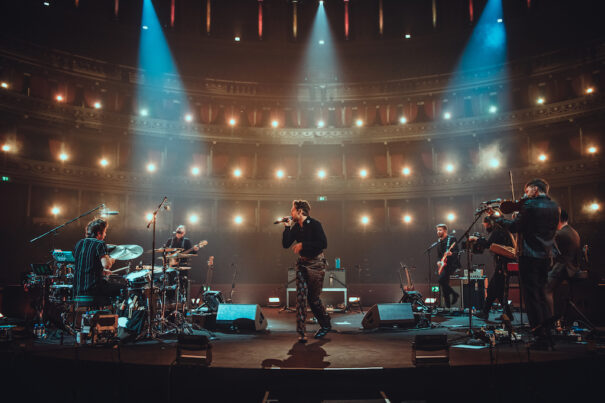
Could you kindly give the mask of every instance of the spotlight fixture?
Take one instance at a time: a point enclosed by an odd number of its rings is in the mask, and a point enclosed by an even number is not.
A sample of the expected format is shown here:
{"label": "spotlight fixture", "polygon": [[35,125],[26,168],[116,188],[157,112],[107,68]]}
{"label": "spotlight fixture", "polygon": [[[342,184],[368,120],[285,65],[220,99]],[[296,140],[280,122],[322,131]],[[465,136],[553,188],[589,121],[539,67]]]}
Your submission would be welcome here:
{"label": "spotlight fixture", "polygon": [[241,169],[237,168],[235,170],[234,168],[233,175],[234,177],[238,178],[242,176],[242,172]]}
{"label": "spotlight fixture", "polygon": [[8,89],[9,86],[7,82],[1,82],[0,86],[5,89]]}
{"label": "spotlight fixture", "polygon": [[63,152],[59,154],[59,160],[61,160],[63,162],[69,159],[69,155],[67,153]]}
{"label": "spotlight fixture", "polygon": [[8,144],[4,144],[2,147],[2,151],[7,152],[11,151],[11,146]]}
{"label": "spotlight fixture", "polygon": [[498,110],[498,109],[495,105],[491,105],[489,108],[489,113],[495,114]]}
{"label": "spotlight fixture", "polygon": [[285,173],[282,169],[278,169],[276,172],[276,177],[279,179],[284,178],[285,174]]}
{"label": "spotlight fixture", "polygon": [[503,19],[502,18],[498,18],[497,21],[497,23],[502,23],[503,21]]}
{"label": "spotlight fixture", "polygon": [[597,152],[597,148],[594,146],[590,146],[587,150],[588,153],[591,154],[595,154]]}
{"label": "spotlight fixture", "polygon": [[455,169],[454,165],[450,163],[449,163],[445,165],[445,171],[449,173],[453,173]]}
{"label": "spotlight fixture", "polygon": [[359,303],[360,301],[360,297],[354,296],[352,296],[348,298],[348,302],[351,303]]}
{"label": "spotlight fixture", "polygon": [[192,122],[193,120],[193,118],[192,114],[186,114],[184,118],[186,122]]}
{"label": "spotlight fixture", "polygon": [[235,36],[234,40],[237,42],[240,42],[241,40],[242,39],[238,36]]}
{"label": "spotlight fixture", "polygon": [[150,114],[149,113],[148,109],[144,108],[141,108],[139,112],[140,116],[145,117],[146,117]]}
{"label": "spotlight fixture", "polygon": [[359,127],[363,126],[363,122],[364,124],[363,120],[359,119],[357,119],[356,122],[356,126]]}
{"label": "spotlight fixture", "polygon": [[198,222],[199,220],[199,216],[196,214],[192,214],[188,216],[189,223],[194,224]]}
{"label": "spotlight fixture", "polygon": [[403,216],[403,219],[404,223],[410,223],[412,221],[412,217],[411,216],[406,214],[406,215]]}
{"label": "spotlight fixture", "polygon": [[324,179],[327,175],[326,171],[322,169],[317,172],[317,176],[321,179]]}
{"label": "spotlight fixture", "polygon": [[59,215],[61,211],[61,209],[57,206],[53,206],[51,209],[51,214],[55,216]]}
{"label": "spotlight fixture", "polygon": [[229,122],[228,122],[230,126],[235,126],[236,124],[236,120],[233,118],[229,119]]}
{"label": "spotlight fixture", "polygon": [[451,119],[452,116],[450,112],[445,112],[443,116],[444,118],[444,119],[448,120]]}
{"label": "spotlight fixture", "polygon": [[545,98],[541,97],[539,97],[538,99],[537,97],[536,103],[540,105],[544,104],[545,102]]}
{"label": "spotlight fixture", "polygon": [[400,123],[403,124],[407,123],[407,118],[405,116],[401,116],[399,120]]}
{"label": "spotlight fixture", "polygon": [[368,176],[368,171],[365,169],[361,169],[359,172],[360,177],[365,178]]}
{"label": "spotlight fixture", "polygon": [[109,161],[105,158],[102,158],[99,162],[99,164],[103,167],[105,167],[109,165]]}
{"label": "spotlight fixture", "polygon": [[195,176],[198,176],[200,173],[201,172],[199,167],[195,166],[191,168],[191,174]]}
{"label": "spotlight fixture", "polygon": [[148,26],[147,25],[143,25],[142,28],[144,30],[148,30]]}
{"label": "spotlight fixture", "polygon": [[318,121],[317,124],[318,128],[323,128],[325,126],[325,122],[322,120]]}
{"label": "spotlight fixture", "polygon": [[93,104],[93,107],[96,109],[101,109],[102,107],[102,106],[101,102],[97,101]]}
{"label": "spotlight fixture", "polygon": [[151,173],[156,171],[156,165],[153,163],[148,163],[146,167],[148,172],[150,172]]}
{"label": "spotlight fixture", "polygon": [[405,166],[402,170],[402,174],[405,176],[409,176],[411,173],[411,172],[410,168],[406,167]]}
{"label": "spotlight fixture", "polygon": [[242,224],[243,222],[243,217],[239,215],[236,215],[234,218],[234,223],[238,225]]}
{"label": "spotlight fixture", "polygon": [[594,92],[594,88],[593,87],[589,87],[585,90],[586,94],[592,94]]}
{"label": "spotlight fixture", "polygon": [[369,217],[364,215],[364,216],[361,217],[361,223],[364,225],[370,224],[369,223],[370,220]]}
{"label": "spotlight fixture", "polygon": [[57,94],[55,98],[58,102],[62,102],[64,99],[63,95],[59,94],[58,95]]}
{"label": "spotlight fixture", "polygon": [[318,41],[319,46],[320,45],[324,45],[325,43],[326,42],[322,39]]}
{"label": "spotlight fixture", "polygon": [[405,39],[411,39],[411,34],[405,34]]}
{"label": "spotlight fixture", "polygon": [[454,221],[456,217],[454,213],[448,213],[447,215],[447,219],[449,222],[453,222]]}
{"label": "spotlight fixture", "polygon": [[46,7],[49,7],[50,6],[50,2],[48,1],[43,1],[43,5]]}
{"label": "spotlight fixture", "polygon": [[274,128],[277,128],[279,124],[280,123],[276,120],[274,120],[271,122],[271,126]]}
{"label": "spotlight fixture", "polygon": [[539,155],[538,158],[539,161],[544,162],[547,160],[547,155],[543,153]]}

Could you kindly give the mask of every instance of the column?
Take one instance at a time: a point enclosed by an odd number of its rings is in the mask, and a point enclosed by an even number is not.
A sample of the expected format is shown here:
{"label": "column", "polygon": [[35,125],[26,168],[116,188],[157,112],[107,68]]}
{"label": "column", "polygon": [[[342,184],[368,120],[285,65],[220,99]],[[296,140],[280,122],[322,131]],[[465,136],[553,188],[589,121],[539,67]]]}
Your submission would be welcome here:
{"label": "column", "polygon": [[297,158],[297,179],[301,179],[302,173],[302,154],[301,147],[303,146],[299,146]]}
{"label": "column", "polygon": [[388,144],[385,143],[386,153],[386,157],[387,173],[388,177],[392,177],[392,168],[390,152],[388,145]]}
{"label": "column", "polygon": [[390,213],[388,204],[388,200],[385,199],[384,201],[385,219],[385,230],[389,232],[390,232]]}
{"label": "column", "polygon": [[346,155],[344,145],[345,144],[341,145],[342,153],[342,175],[345,180],[347,180],[347,174]]}
{"label": "column", "polygon": [[257,204],[255,212],[255,224],[256,232],[260,232],[260,214],[261,204],[260,200],[257,200]]}
{"label": "column", "polygon": [[207,174],[208,177],[212,176],[213,172],[213,145],[211,145],[209,149],[208,157],[206,162],[207,162],[206,170]]}
{"label": "column", "polygon": [[[253,161],[252,178],[255,179],[257,178],[258,170],[258,151],[256,150],[255,149]],[[258,143],[257,145],[256,144],[258,150]]]}

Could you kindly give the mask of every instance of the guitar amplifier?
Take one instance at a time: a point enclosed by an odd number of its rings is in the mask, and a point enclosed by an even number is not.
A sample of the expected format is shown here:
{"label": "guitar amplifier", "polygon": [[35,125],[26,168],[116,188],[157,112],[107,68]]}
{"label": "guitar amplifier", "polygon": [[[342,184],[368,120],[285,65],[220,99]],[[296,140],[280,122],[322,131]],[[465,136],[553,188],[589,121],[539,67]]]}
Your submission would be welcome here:
{"label": "guitar amplifier", "polygon": [[[323,287],[321,288],[342,288],[346,287],[346,274],[345,270],[326,270],[324,278]],[[288,268],[288,283],[291,287],[295,287],[296,272],[296,268]]]}

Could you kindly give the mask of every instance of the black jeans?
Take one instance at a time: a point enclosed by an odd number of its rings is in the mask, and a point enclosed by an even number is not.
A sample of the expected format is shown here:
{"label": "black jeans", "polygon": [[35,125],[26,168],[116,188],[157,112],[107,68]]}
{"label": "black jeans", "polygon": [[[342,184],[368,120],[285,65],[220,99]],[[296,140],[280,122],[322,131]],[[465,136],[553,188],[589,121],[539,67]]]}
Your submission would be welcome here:
{"label": "black jeans", "polygon": [[492,305],[497,298],[504,309],[504,313],[512,320],[512,311],[510,306],[504,296],[505,295],[505,291],[508,287],[508,282],[509,278],[505,269],[496,267],[496,270],[491,278],[488,286],[487,295],[484,308],[482,313],[489,313]]}
{"label": "black jeans", "polygon": [[323,255],[319,258],[307,259],[299,258],[296,265],[297,310],[297,332],[303,336],[306,329],[305,323],[307,311],[307,301],[320,326],[325,327],[331,327],[331,321],[320,298],[325,274],[325,265]]}
{"label": "black jeans", "polygon": [[450,295],[457,295],[457,294],[450,285],[450,276],[451,274],[448,268],[444,268],[444,269],[438,278],[438,282],[440,286],[440,289],[444,298],[446,307],[449,308],[451,305],[450,299]]}
{"label": "black jeans", "polygon": [[546,324],[552,315],[546,298],[545,289],[547,278],[551,263],[550,259],[541,259],[521,256],[519,259],[519,268],[523,291],[529,323],[531,328],[535,328],[539,325]]}

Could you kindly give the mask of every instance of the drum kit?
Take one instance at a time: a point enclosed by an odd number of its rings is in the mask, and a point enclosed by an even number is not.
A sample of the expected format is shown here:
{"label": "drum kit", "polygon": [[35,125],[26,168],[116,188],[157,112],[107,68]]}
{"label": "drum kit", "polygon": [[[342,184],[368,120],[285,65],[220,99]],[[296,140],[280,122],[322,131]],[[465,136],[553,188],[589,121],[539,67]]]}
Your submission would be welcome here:
{"label": "drum kit", "polygon": [[[120,324],[127,323],[136,311],[149,311],[153,303],[151,324],[158,335],[191,330],[185,319],[190,289],[187,275],[191,267],[180,265],[183,260],[197,255],[182,252],[182,248],[159,248],[154,251],[160,254],[161,264],[155,265],[128,265],[111,271],[111,275],[105,277],[106,281],[119,285],[122,290],[121,296],[115,299],[113,307],[120,318]],[[61,313],[58,322],[62,322],[68,330],[73,300],[75,260],[72,252],[56,250],[53,253],[53,264],[38,265],[43,267],[33,267],[24,284],[27,289],[40,289],[43,301],[40,307],[38,315],[43,318],[45,302],[54,306],[50,311]],[[140,245],[107,245],[109,256],[117,261],[131,261],[140,257],[145,252]]]}

